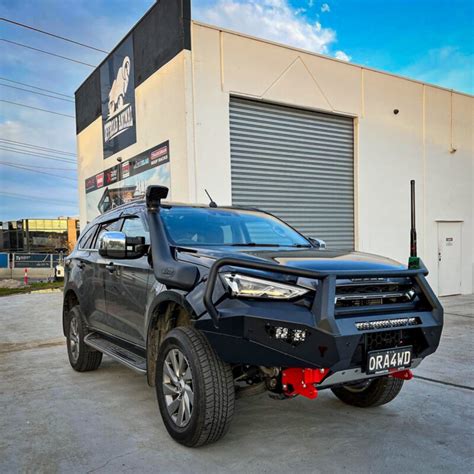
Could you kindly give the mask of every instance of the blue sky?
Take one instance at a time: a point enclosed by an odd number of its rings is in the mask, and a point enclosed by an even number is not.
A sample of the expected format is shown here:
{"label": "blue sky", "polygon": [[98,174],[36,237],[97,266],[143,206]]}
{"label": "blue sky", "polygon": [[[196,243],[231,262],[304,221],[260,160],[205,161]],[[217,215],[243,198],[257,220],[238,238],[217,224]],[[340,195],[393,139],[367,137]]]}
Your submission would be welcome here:
{"label": "blue sky", "polygon": [[[373,68],[380,69],[473,94],[474,42],[474,2],[466,0],[338,0],[193,0],[193,17],[206,22],[336,57]],[[78,214],[76,172],[72,157],[62,152],[75,153],[75,126],[74,119],[0,102],[0,221],[28,217],[52,217]],[[84,42],[109,51],[128,31],[152,4],[154,0],[37,0],[0,0],[0,16],[21,22]],[[0,41],[0,77],[25,83],[71,96],[92,69],[86,66],[56,58]],[[103,59],[103,54],[0,22],[1,38],[29,45],[95,65]],[[74,103],[29,93],[0,85],[0,99],[58,112],[67,115],[74,115]],[[38,156],[38,148],[32,155],[17,153],[6,149],[26,150],[3,140],[26,143],[62,151],[47,155],[67,159],[58,161]],[[1,79],[0,84],[24,87]],[[33,167],[41,173],[33,173],[23,167]]]}

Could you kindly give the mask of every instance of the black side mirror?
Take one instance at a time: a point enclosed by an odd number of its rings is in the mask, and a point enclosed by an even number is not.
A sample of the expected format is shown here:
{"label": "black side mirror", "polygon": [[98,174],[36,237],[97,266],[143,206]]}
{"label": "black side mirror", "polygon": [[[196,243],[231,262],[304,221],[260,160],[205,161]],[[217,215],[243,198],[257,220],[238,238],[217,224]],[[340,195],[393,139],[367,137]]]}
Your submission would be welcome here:
{"label": "black side mirror", "polygon": [[145,243],[145,237],[127,237],[123,232],[109,231],[102,234],[99,241],[99,254],[104,257],[119,259],[134,259],[139,258],[146,254],[148,247]]}

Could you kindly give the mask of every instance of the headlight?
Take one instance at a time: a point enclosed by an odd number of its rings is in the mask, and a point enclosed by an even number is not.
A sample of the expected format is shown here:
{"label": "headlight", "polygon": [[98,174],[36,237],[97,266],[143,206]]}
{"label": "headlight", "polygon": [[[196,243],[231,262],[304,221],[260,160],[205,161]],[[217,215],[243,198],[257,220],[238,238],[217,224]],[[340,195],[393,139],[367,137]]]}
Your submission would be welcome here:
{"label": "headlight", "polygon": [[230,273],[223,273],[222,277],[234,296],[257,298],[282,299],[288,300],[309,292],[307,289],[295,286],[243,275]]}

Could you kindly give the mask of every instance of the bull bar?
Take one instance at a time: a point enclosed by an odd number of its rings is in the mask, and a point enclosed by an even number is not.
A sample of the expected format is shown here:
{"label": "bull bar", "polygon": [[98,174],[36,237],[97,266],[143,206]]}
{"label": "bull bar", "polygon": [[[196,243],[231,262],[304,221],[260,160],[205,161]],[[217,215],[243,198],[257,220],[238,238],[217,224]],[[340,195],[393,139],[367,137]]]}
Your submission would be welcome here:
{"label": "bull bar", "polygon": [[[320,323],[325,320],[329,326],[334,327],[330,322],[334,320],[335,310],[336,282],[338,278],[412,278],[426,298],[428,303],[435,314],[442,313],[441,305],[425,279],[428,272],[420,258],[419,268],[414,269],[376,270],[340,270],[318,271],[309,270],[268,263],[250,261],[245,259],[223,257],[216,261],[212,266],[209,273],[203,301],[216,329],[219,327],[220,314],[213,300],[213,295],[220,268],[230,266],[242,269],[265,271],[317,280],[319,284],[313,304],[312,311],[316,318]],[[363,311],[364,307],[353,308],[353,312]],[[407,307],[399,305],[401,310]]]}

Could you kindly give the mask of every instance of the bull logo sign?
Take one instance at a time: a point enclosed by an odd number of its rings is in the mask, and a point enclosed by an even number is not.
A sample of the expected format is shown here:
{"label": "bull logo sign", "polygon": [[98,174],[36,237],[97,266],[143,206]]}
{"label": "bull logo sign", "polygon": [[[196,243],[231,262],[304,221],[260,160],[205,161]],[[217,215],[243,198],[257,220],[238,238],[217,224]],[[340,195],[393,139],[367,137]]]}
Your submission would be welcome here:
{"label": "bull logo sign", "polygon": [[109,95],[109,112],[108,119],[112,118],[115,114],[119,113],[129,104],[125,104],[125,98],[129,82],[131,60],[128,56],[124,58],[122,66],[118,69],[117,76],[112,85]]}
{"label": "bull logo sign", "polygon": [[107,158],[136,142],[135,105],[135,91],[133,61],[133,45],[131,37],[126,40],[113,52],[102,66],[100,71],[101,85],[104,158]]}

